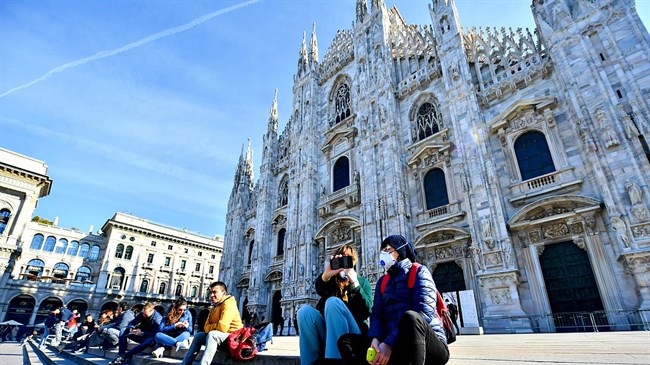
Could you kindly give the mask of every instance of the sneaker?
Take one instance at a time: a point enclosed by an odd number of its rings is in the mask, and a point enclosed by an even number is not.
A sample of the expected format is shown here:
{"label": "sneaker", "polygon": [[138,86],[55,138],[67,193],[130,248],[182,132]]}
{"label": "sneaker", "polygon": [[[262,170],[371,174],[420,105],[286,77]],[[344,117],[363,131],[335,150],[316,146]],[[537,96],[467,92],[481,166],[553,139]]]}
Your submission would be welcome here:
{"label": "sneaker", "polygon": [[162,347],[159,347],[151,353],[154,358],[162,358],[165,348],[161,346]]}
{"label": "sneaker", "polygon": [[175,351],[177,352],[180,350],[188,350],[190,346],[190,344],[189,339],[185,339],[184,341],[176,343]]}

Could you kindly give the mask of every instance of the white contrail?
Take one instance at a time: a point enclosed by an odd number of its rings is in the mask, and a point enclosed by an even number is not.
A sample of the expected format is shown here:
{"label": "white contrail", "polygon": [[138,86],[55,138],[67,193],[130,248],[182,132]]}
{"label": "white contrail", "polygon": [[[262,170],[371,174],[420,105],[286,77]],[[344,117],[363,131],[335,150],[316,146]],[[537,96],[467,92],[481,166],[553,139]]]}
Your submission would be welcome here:
{"label": "white contrail", "polygon": [[107,50],[99,52],[91,56],[67,63],[63,65],[53,68],[40,77],[27,83],[16,87],[0,94],[0,98],[4,97],[17,91],[31,86],[38,83],[46,80],[56,73],[93,61],[115,55],[152,42],[158,39],[176,34],[194,27],[207,21],[215,17],[234,11],[261,1],[262,0],[249,0],[249,1],[228,7],[219,11],[213,12],[191,21],[183,25],[168,29],[115,49]]}

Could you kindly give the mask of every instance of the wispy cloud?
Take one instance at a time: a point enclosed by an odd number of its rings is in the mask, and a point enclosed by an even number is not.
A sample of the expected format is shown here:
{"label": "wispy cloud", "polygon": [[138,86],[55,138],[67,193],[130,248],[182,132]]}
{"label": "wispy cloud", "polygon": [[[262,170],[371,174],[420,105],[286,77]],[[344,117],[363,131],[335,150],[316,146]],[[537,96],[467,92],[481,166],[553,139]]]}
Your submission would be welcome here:
{"label": "wispy cloud", "polygon": [[195,184],[200,184],[206,186],[213,186],[220,185],[224,182],[207,175],[201,174],[195,172],[179,166],[163,162],[154,158],[124,150],[107,144],[103,144],[97,141],[63,133],[40,126],[32,125],[15,120],[6,118],[1,118],[0,124],[8,125],[25,130],[30,133],[51,139],[55,139],[66,144],[77,146],[79,151],[88,152],[103,156],[110,159],[139,168],[169,176],[185,181],[189,181]]}
{"label": "wispy cloud", "polygon": [[91,56],[76,60],[54,68],[50,70],[40,77],[27,83],[18,86],[0,94],[0,98],[4,97],[22,89],[27,88],[48,79],[53,75],[78,66],[94,61],[116,55],[150,43],[159,39],[173,35],[184,31],[206,22],[218,16],[234,11],[261,1],[262,0],[251,0],[228,7],[218,11],[213,12],[193,20],[185,24],[162,31],[115,49],[105,50],[97,53]]}

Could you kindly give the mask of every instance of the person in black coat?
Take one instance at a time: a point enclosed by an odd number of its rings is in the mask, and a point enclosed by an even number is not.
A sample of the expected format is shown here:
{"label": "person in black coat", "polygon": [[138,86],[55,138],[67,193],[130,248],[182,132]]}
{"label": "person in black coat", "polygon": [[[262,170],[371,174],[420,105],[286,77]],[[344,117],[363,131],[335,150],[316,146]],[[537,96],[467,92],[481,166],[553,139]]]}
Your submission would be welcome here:
{"label": "person in black coat", "polygon": [[[163,319],[161,314],[156,311],[154,304],[146,301],[141,312],[137,314],[127,327],[127,331],[119,337],[119,356],[110,364],[117,365],[126,364],[130,363],[132,358],[135,354],[139,353],[154,344],[156,333],[160,332]],[[127,345],[129,339],[140,344],[127,352]]]}

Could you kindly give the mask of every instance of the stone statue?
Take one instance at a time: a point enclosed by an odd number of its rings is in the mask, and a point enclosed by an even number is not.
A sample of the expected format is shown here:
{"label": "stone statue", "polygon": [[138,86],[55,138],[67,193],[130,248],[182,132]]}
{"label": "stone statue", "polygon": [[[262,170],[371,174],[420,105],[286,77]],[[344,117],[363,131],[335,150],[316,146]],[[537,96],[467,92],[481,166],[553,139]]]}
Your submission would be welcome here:
{"label": "stone statue", "polygon": [[490,219],[489,217],[485,217],[480,220],[481,228],[482,232],[485,239],[489,239],[492,238],[491,225]]}
{"label": "stone statue", "polygon": [[621,218],[617,217],[612,217],[612,229],[616,232],[618,240],[626,248],[630,248],[630,240],[627,234],[627,227],[625,223]]}
{"label": "stone statue", "polygon": [[617,107],[618,112],[622,115],[621,118],[621,122],[624,128],[626,136],[628,140],[634,137],[639,135],[639,132],[630,115],[626,113],[622,104],[618,104]]}
{"label": "stone statue", "polygon": [[599,124],[604,142],[607,148],[620,145],[620,142],[611,124],[607,119],[605,112],[601,109],[596,110],[596,118]]}
{"label": "stone statue", "polygon": [[481,249],[475,245],[473,244],[468,247],[468,251],[472,258],[475,264],[478,271],[482,271],[483,270],[483,266],[481,262],[480,257]]}
{"label": "stone statue", "polygon": [[640,204],[642,200],[642,192],[640,188],[632,181],[629,179],[627,179],[625,185],[631,204],[634,205]]}

